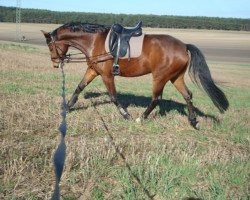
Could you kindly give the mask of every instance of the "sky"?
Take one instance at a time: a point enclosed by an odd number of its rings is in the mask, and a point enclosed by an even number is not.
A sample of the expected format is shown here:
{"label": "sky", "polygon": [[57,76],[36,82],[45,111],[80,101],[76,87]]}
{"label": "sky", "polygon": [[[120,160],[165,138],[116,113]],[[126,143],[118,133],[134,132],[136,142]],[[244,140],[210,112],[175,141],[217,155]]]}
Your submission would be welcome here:
{"label": "sky", "polygon": [[[46,9],[56,11],[64,11],[87,12],[107,13],[122,14],[144,14],[167,15],[192,16],[224,17],[243,18],[250,18],[250,0],[205,0],[207,1],[199,0],[122,0],[124,1],[118,0],[21,0],[21,8],[27,8]],[[0,0],[0,6],[16,6],[16,0]]]}

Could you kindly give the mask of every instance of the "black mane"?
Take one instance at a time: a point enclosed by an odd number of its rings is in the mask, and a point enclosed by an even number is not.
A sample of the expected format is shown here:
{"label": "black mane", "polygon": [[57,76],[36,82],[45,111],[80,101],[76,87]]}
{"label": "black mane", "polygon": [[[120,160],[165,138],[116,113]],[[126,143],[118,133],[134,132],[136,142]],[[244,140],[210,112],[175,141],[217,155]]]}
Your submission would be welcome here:
{"label": "black mane", "polygon": [[110,28],[110,26],[101,25],[97,24],[86,23],[76,22],[69,22],[71,23],[67,23],[54,30],[55,31],[51,32],[51,35],[56,36],[57,31],[68,28],[71,30],[69,31],[76,32],[81,31],[89,33],[90,33],[107,32]]}

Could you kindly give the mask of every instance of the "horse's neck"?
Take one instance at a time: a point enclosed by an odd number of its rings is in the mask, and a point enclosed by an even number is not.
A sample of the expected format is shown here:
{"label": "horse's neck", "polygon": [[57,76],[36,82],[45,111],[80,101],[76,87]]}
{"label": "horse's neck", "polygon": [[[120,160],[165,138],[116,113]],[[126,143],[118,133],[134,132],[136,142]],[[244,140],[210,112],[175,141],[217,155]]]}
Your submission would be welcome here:
{"label": "horse's neck", "polygon": [[104,47],[105,38],[105,33],[85,33],[81,36],[73,37],[69,39],[70,45],[78,49],[88,57],[94,56],[102,51],[102,48],[100,47]]}
{"label": "horse's neck", "polygon": [[108,32],[105,32],[101,33],[96,33],[95,36],[96,36],[93,45],[94,43],[94,47],[92,52],[92,56],[95,56],[105,53],[105,41],[108,34]]}

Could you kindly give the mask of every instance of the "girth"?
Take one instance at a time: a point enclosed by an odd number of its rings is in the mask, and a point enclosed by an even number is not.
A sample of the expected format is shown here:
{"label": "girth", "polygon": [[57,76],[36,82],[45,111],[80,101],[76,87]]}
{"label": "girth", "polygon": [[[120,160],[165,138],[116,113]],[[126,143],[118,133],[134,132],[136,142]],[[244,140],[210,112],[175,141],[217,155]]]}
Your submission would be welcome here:
{"label": "girth", "polygon": [[111,28],[111,31],[109,39],[109,49],[111,53],[111,54],[114,58],[113,67],[113,75],[120,75],[120,69],[118,63],[118,61],[120,57],[124,57],[127,53],[128,51],[128,59],[130,59],[130,46],[129,42],[131,37],[135,37],[143,35],[142,34],[142,30],[141,25],[142,27],[142,21],[140,21],[134,28],[128,29],[119,24],[113,24]]}

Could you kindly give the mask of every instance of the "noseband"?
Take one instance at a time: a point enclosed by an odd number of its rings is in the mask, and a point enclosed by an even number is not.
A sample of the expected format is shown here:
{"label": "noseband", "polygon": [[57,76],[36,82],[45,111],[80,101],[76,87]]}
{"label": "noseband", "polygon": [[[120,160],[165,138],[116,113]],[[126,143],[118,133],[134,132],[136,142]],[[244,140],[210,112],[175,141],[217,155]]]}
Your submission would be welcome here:
{"label": "noseband", "polygon": [[[62,55],[62,57],[58,51],[58,49],[62,52],[60,53],[64,52],[57,46],[56,45],[55,41],[56,43],[55,36],[54,38],[51,34],[51,39],[52,39],[48,44],[48,45],[52,45],[53,47],[53,49],[55,49],[57,57],[51,57],[51,61],[58,63],[62,63],[66,57],[66,55]],[[59,59],[59,61],[54,61],[58,59]]]}

